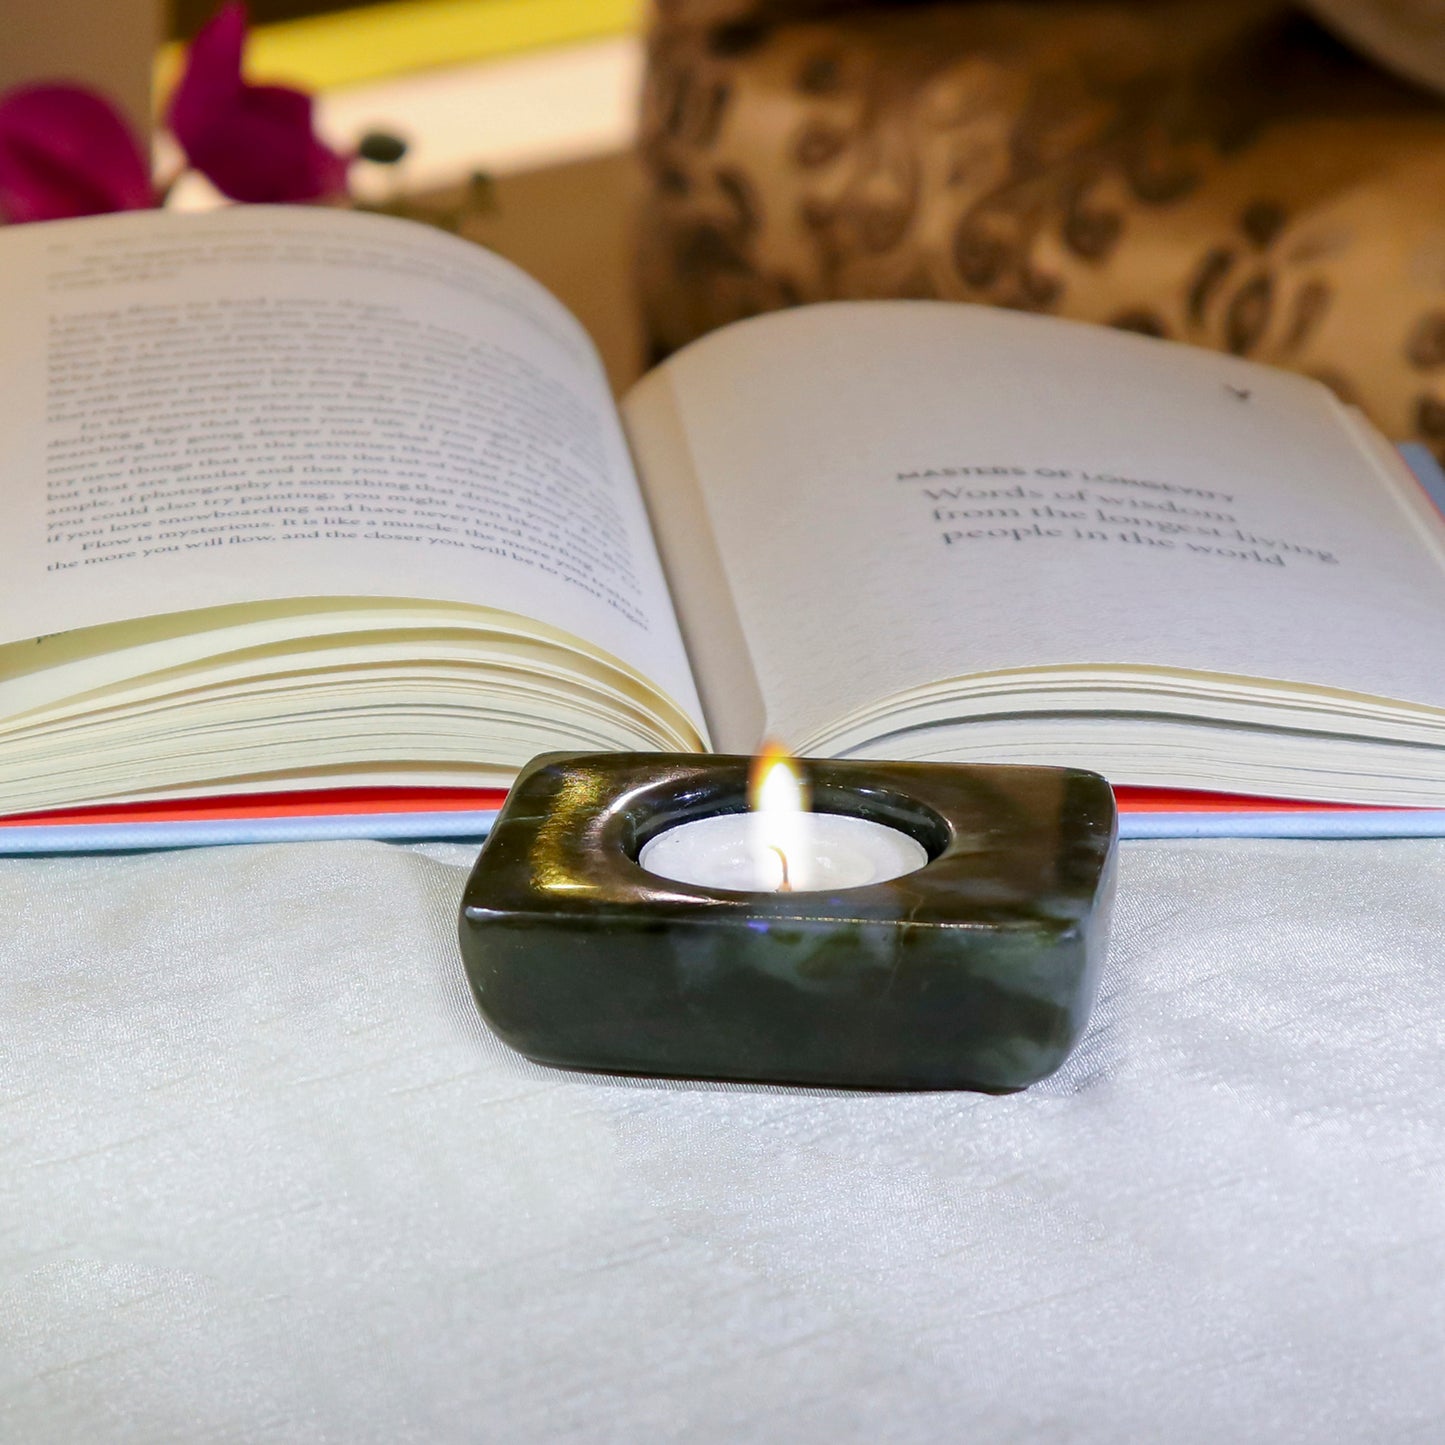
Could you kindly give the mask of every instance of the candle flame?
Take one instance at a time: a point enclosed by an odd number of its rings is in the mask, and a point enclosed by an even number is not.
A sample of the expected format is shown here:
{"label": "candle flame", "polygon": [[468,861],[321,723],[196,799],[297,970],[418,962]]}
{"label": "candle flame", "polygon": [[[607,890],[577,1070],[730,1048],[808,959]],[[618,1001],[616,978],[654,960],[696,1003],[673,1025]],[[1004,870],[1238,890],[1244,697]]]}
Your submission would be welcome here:
{"label": "candle flame", "polygon": [[750,775],[749,802],[755,821],[755,845],[760,853],[771,852],[777,857],[780,867],[778,891],[787,892],[807,886],[806,878],[801,875],[807,852],[801,845],[805,818],[809,810],[806,785],[797,763],[781,746],[769,740],[754,760]]}

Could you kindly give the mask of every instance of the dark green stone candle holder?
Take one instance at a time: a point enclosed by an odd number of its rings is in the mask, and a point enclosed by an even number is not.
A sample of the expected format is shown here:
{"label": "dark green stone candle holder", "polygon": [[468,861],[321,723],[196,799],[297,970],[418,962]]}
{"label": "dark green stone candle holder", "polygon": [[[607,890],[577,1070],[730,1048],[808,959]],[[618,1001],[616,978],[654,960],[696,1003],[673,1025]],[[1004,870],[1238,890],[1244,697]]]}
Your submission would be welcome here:
{"label": "dark green stone candle holder", "polygon": [[498,1036],[537,1062],[591,1071],[885,1089],[1019,1090],[1060,1066],[1088,1022],[1105,945],[1117,831],[1114,798],[1102,777],[1074,769],[817,760],[804,763],[815,811],[855,814],[917,837],[930,856],[926,866],[888,882],[832,891],[747,893],[677,883],[642,869],[637,853],[654,834],[689,820],[745,809],[749,758],[653,754],[587,754],[538,757],[519,777],[469,878],[460,915],[460,946],[478,1007]]}

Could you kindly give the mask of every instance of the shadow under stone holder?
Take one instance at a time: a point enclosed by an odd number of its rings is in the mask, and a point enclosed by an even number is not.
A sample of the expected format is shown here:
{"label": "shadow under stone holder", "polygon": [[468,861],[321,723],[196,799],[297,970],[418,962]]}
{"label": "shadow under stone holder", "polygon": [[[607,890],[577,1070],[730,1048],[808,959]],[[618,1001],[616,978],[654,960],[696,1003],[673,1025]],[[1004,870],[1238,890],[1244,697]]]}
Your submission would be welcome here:
{"label": "shadow under stone holder", "polygon": [[460,948],[479,1009],[499,1037],[538,1062],[591,1071],[864,1088],[1016,1090],[1055,1071],[1083,1032],[1096,993],[1112,897],[1118,820],[1109,784],[1094,774],[1074,769],[818,760],[802,762],[816,811],[850,814],[898,828],[918,839],[930,856],[924,867],[887,882],[831,891],[748,893],[683,884],[649,873],[635,860],[649,837],[686,821],[747,808],[748,757],[686,754],[548,754],[534,760],[518,778],[466,885],[460,916]]}

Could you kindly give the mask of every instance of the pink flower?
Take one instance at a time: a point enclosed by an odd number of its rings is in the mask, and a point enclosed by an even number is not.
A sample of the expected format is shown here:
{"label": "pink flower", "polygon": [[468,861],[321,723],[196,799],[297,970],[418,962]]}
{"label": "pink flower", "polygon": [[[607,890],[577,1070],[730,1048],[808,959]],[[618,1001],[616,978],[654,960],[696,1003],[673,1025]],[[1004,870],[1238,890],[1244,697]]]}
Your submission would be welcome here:
{"label": "pink flower", "polygon": [[100,95],[80,86],[47,83],[20,86],[0,97],[0,216],[12,223],[64,218],[151,207],[156,205],[145,156],[123,117]]}
{"label": "pink flower", "polygon": [[241,0],[229,0],[191,43],[186,70],[169,104],[168,123],[191,165],[231,199],[249,202],[295,202],[323,198],[344,192],[347,161],[326,147],[314,134],[311,96],[287,87],[251,85],[243,80],[241,70],[247,18]]}

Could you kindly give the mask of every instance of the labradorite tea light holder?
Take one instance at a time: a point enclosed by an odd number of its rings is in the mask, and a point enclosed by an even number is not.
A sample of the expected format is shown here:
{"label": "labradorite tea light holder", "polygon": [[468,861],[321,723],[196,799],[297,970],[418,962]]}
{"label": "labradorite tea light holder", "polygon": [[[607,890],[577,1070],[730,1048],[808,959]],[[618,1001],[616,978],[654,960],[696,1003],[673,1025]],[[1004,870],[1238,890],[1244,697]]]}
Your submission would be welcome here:
{"label": "labradorite tea light holder", "polygon": [[746,810],[749,762],[746,757],[649,754],[552,754],[535,759],[517,780],[466,885],[460,917],[460,947],[478,1008],[498,1036],[530,1058],[549,1065],[613,1073],[882,1089],[1018,1090],[1054,1072],[1083,1033],[1096,994],[1113,888],[1117,822],[1111,788],[1098,775],[1074,769],[817,760],[803,762],[814,810],[870,819],[915,837],[928,855],[925,865],[889,881],[827,891],[745,892],[676,882],[643,869],[637,858],[650,839],[687,821]]}

